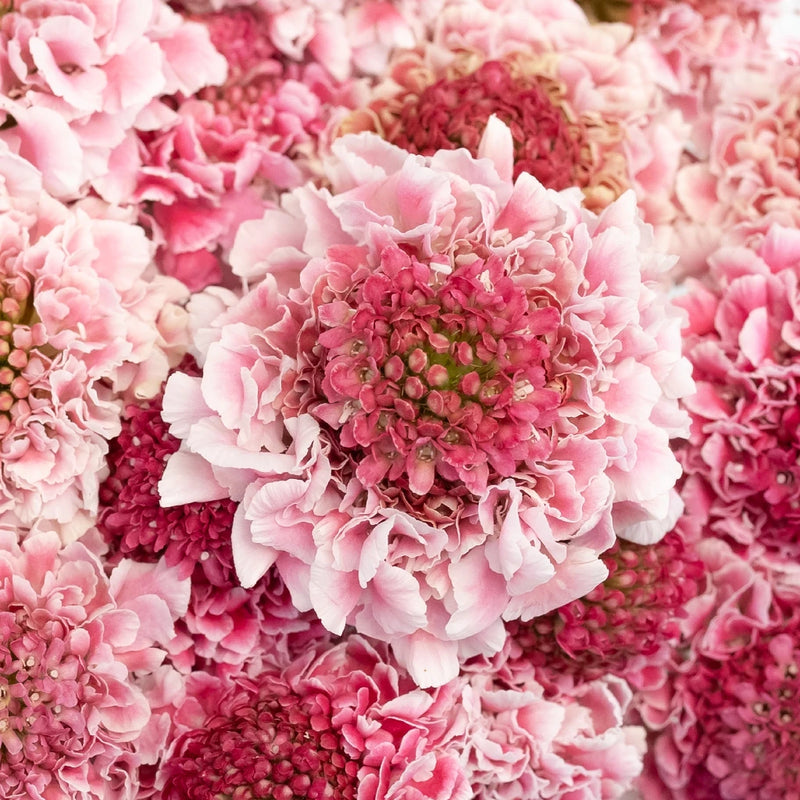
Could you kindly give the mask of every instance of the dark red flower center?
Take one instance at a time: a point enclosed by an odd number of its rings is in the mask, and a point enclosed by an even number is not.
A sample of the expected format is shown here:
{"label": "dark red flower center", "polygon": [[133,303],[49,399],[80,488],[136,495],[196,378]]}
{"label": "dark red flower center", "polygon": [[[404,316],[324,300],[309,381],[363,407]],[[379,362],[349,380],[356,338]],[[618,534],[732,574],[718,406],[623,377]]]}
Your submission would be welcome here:
{"label": "dark red flower center", "polygon": [[209,719],[202,729],[191,731],[181,737],[174,754],[165,766],[164,800],[310,800],[353,800],[357,795],[356,779],[359,765],[344,754],[340,734],[333,728],[324,701],[321,706],[299,697],[280,680],[266,680],[253,692],[240,690],[222,700],[219,714]]}
{"label": "dark red flower center", "polygon": [[475,71],[462,77],[442,79],[424,89],[417,97],[410,94],[405,97],[396,123],[386,135],[389,140],[408,151],[431,156],[438,150],[464,148],[476,155],[481,137],[490,117],[494,115],[508,125],[513,136],[515,155],[514,178],[523,172],[529,172],[549,188],[562,189],[576,184],[576,166],[581,162],[581,143],[580,128],[568,120],[559,106],[554,103],[543,79],[534,76],[516,77],[506,63],[499,61],[488,61]]}

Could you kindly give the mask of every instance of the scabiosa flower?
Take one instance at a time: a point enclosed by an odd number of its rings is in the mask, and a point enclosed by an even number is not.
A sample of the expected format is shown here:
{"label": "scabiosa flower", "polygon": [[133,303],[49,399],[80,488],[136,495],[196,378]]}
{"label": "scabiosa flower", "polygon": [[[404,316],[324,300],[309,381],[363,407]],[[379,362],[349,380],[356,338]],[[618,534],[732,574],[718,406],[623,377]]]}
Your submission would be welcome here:
{"label": "scabiosa flower", "polygon": [[257,681],[234,687],[221,697],[214,713],[202,727],[184,734],[166,764],[163,797],[167,800],[215,798],[219,797],[292,799],[299,796],[354,800],[357,792],[356,779],[359,764],[345,755],[341,735],[333,727],[330,718],[329,702],[320,703],[313,697],[303,698],[278,676],[264,675]]}
{"label": "scabiosa flower", "polygon": [[132,797],[136,788],[137,769],[146,757],[139,744],[152,718],[149,702],[133,675],[145,676],[158,668],[165,653],[153,645],[169,640],[174,619],[185,610],[188,586],[163,565],[137,565],[124,561],[107,578],[99,557],[80,541],[62,548],[59,536],[54,533],[36,533],[17,544],[19,533],[2,523],[0,539],[0,795],[11,800],[48,800],[54,797],[82,797],[88,800]]}
{"label": "scabiosa flower", "polygon": [[70,210],[43,194],[38,173],[29,194],[10,199],[0,227],[0,368],[0,510],[14,509],[26,525],[40,517],[72,523],[76,534],[89,525],[97,504],[97,494],[107,440],[119,431],[120,398],[148,397],[158,390],[175,355],[185,348],[185,288],[173,279],[149,276],[150,250],[142,231],[122,220],[90,216],[81,209]]}
{"label": "scabiosa flower", "polygon": [[295,0],[178,0],[180,5],[197,14],[237,12],[242,6],[256,12],[260,20],[264,35],[281,56],[294,62],[317,62],[337,81],[344,81],[356,74],[383,75],[388,58],[395,47],[412,47],[421,27],[436,16],[444,0]]}
{"label": "scabiosa flower", "polygon": [[368,797],[383,798],[410,796],[426,800],[465,800],[471,795],[456,753],[440,746],[455,712],[451,694],[439,698],[417,689],[390,660],[359,637],[351,637],[330,648],[308,652],[307,656],[283,668],[250,676],[242,674],[220,682],[198,672],[187,680],[187,699],[176,712],[176,737],[163,763],[157,782],[165,799],[232,797],[290,799],[295,797],[344,798]]}
{"label": "scabiosa flower", "polygon": [[642,693],[641,711],[646,723],[657,731],[652,751],[657,775],[677,800],[737,800],[788,797],[800,787],[795,766],[798,735],[795,707],[800,681],[798,677],[798,616],[793,603],[773,594],[768,582],[721,542],[710,539],[697,545],[711,578],[707,590],[688,606],[689,618],[682,623],[684,637],[675,666],[660,690]]}
{"label": "scabiosa flower", "polygon": [[757,40],[747,62],[743,58],[734,68],[715,72],[718,98],[704,120],[708,140],[700,151],[702,157],[682,166],[676,177],[676,194],[684,219],[676,244],[695,264],[721,244],[722,232],[738,226],[746,232],[765,230],[764,220],[794,228],[800,221],[800,170],[798,166],[797,140],[800,129],[795,102],[800,86],[800,65],[781,63],[763,41]]}
{"label": "scabiosa flower", "polygon": [[668,220],[672,213],[669,194],[680,151],[678,118],[661,116],[655,86],[644,79],[637,48],[629,48],[631,30],[624,25],[593,28],[575,3],[556,5],[538,0],[502,3],[462,0],[447,3],[430,30],[427,43],[413,52],[398,52],[391,62],[387,78],[375,89],[370,103],[341,123],[341,131],[371,130],[411,152],[432,155],[436,150],[466,147],[475,156],[487,122],[493,114],[509,126],[514,143],[513,175],[528,171],[550,188],[561,189],[575,184],[584,190],[587,207],[599,211],[629,188],[638,188],[646,219],[657,224]]}
{"label": "scabiosa flower", "polygon": [[679,621],[686,616],[685,605],[700,592],[705,571],[703,565],[677,531],[671,531],[660,541],[647,547],[619,540],[602,557],[610,573],[607,579],[585,596],[528,623],[511,622],[508,627],[521,658],[531,662],[543,670],[571,674],[580,679],[594,679],[610,673],[630,678],[635,670],[643,668],[651,669],[666,662],[670,655],[670,645],[676,643],[680,635]]}
{"label": "scabiosa flower", "polygon": [[148,127],[159,116],[158,98],[180,92],[190,94],[202,86],[223,80],[226,64],[210,44],[206,31],[199,25],[187,22],[160,0],[142,5],[134,14],[123,0],[109,0],[98,6],[87,2],[66,3],[61,0],[23,0],[14,3],[0,17],[0,59],[4,66],[0,82],[5,120],[0,136],[12,150],[33,163],[42,173],[45,188],[54,196],[69,200],[87,196],[92,187],[111,202],[127,202],[130,190],[114,173],[127,172],[128,165],[136,160],[134,131],[137,126]]}
{"label": "scabiosa flower", "polygon": [[[497,650],[505,639],[501,619],[530,618],[585,594],[607,575],[599,556],[619,534],[643,543],[658,540],[674,520],[677,464],[667,444],[685,425],[675,399],[692,387],[677,337],[680,321],[655,281],[671,260],[655,254],[629,194],[598,217],[580,209],[580,193],[555,194],[524,172],[515,183],[500,177],[493,161],[447,150],[429,158],[410,155],[371,134],[340,138],[331,172],[335,194],[308,186],[287,195],[284,208],[240,229],[231,259],[254,288],[196,336],[203,363],[202,379],[176,374],[168,381],[163,413],[185,445],[165,470],[166,501],[177,504],[191,490],[193,465],[216,478],[207,491],[224,491],[241,502],[234,521],[233,552],[238,576],[249,587],[274,563],[300,608],[313,608],[328,628],[338,634],[346,624],[388,642],[422,684],[438,684],[457,674],[459,657]],[[496,163],[508,165],[511,143],[501,123],[497,132]]]}
{"label": "scabiosa flower", "polygon": [[800,473],[797,431],[800,420],[797,397],[800,374],[800,339],[797,320],[800,237],[795,230],[772,225],[766,233],[720,248],[709,258],[710,274],[715,283],[710,289],[693,280],[681,302],[689,312],[686,353],[694,365],[698,380],[698,393],[685,401],[693,419],[690,438],[679,454],[688,477],[683,493],[693,501],[695,523],[705,527],[705,533],[725,538],[752,556],[790,563],[800,555]]}
{"label": "scabiosa flower", "polygon": [[493,664],[488,668],[482,667],[471,673],[459,699],[463,729],[458,731],[464,748],[462,753],[476,800],[517,800],[521,798],[555,798],[559,800],[609,800],[622,797],[641,770],[645,743],[645,729],[624,722],[632,701],[632,692],[623,680],[611,676],[558,690],[537,680],[535,675],[516,676]]}

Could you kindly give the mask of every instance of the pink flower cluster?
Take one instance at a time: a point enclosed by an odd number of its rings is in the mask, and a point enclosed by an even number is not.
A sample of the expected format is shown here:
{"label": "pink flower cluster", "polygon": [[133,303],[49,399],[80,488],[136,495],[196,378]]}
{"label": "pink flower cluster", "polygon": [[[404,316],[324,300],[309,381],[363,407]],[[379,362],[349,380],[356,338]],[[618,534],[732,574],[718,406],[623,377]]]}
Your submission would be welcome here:
{"label": "pink flower cluster", "polygon": [[58,536],[51,533],[34,534],[19,545],[15,528],[0,523],[0,785],[0,794],[10,800],[51,800],[56,797],[96,799],[133,796],[139,765],[155,763],[169,728],[167,719],[151,711],[151,703],[138,678],[157,674],[165,652],[155,646],[171,639],[174,620],[185,611],[188,586],[162,565],[144,565],[123,561],[107,578],[98,554],[79,541],[62,548]]}
{"label": "pink flower cluster", "polygon": [[672,525],[679,509],[671,486],[680,474],[668,438],[686,432],[676,399],[693,388],[679,348],[680,319],[656,281],[671,264],[653,249],[628,194],[598,217],[580,209],[580,195],[551,193],[525,172],[512,184],[509,130],[496,121],[485,141],[489,159],[475,160],[463,151],[415,157],[368,134],[340,139],[330,174],[335,193],[308,187],[286,194],[282,208],[241,226],[232,255],[234,268],[255,286],[195,337],[203,362],[203,378],[174,375],[167,385],[163,415],[184,443],[181,458],[167,463],[161,495],[169,504],[227,495],[240,502],[233,529],[233,556],[241,582],[251,587],[274,563],[300,608],[313,608],[330,630],[339,633],[346,624],[388,642],[421,685],[437,685],[455,676],[460,658],[499,649],[503,620],[542,614],[589,591],[607,575],[599,556],[619,535],[641,542],[654,542]]}
{"label": "pink flower cluster", "polygon": [[295,800],[770,800],[800,797],[796,765],[800,643],[800,275],[798,101],[800,7],[779,0],[0,0],[0,796],[14,800]]}

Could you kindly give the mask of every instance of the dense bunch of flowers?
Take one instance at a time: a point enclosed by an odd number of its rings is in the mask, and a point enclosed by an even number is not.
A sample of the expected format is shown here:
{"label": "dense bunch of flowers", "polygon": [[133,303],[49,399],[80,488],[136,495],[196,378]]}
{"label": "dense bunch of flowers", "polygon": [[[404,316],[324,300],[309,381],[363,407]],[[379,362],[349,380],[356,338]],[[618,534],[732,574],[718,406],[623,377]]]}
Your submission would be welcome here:
{"label": "dense bunch of flowers", "polygon": [[800,144],[800,4],[789,0],[0,0],[0,796],[16,800],[138,800],[771,800],[800,797],[796,700],[800,685]]}

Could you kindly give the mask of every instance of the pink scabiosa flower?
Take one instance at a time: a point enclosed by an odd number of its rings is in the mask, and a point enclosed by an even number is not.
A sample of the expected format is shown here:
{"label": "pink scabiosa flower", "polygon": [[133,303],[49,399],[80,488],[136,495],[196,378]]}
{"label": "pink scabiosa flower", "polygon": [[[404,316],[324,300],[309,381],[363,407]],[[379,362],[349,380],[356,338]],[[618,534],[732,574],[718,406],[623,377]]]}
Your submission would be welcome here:
{"label": "pink scabiosa flower", "polygon": [[686,616],[685,605],[701,591],[705,571],[703,564],[685,543],[675,529],[656,544],[645,546],[619,540],[602,557],[610,573],[607,579],[587,595],[528,623],[512,622],[507,625],[520,657],[545,671],[571,675],[584,680],[614,674],[631,679],[640,669],[651,670],[669,660],[671,648],[680,638],[680,620]]}
{"label": "pink scabiosa flower", "polygon": [[556,689],[538,681],[534,675],[516,676],[492,665],[471,673],[459,699],[463,721],[463,757],[476,800],[517,800],[521,798],[555,798],[559,800],[610,800],[621,797],[641,771],[645,744],[645,729],[624,722],[631,704],[632,692],[622,679],[609,676],[580,685]]}
{"label": "pink scabiosa flower", "polygon": [[229,64],[227,79],[218,86],[209,87],[179,105],[173,122],[150,134],[140,135],[143,160],[134,197],[147,208],[141,218],[158,244],[161,268],[196,290],[225,279],[222,266],[232,246],[234,233],[242,220],[260,218],[267,207],[272,207],[281,190],[299,185],[318,172],[318,140],[334,108],[353,105],[350,85],[336,81],[316,62],[305,64],[291,61],[272,44],[268,15],[251,7],[230,9],[202,17],[212,41]]}
{"label": "pink scabiosa flower", "polygon": [[697,546],[708,567],[710,580],[707,590],[688,606],[689,618],[682,623],[684,639],[674,670],[660,690],[642,693],[641,713],[646,723],[657,732],[652,750],[654,765],[650,780],[660,780],[677,800],[738,800],[789,796],[798,789],[798,776],[794,764],[798,734],[794,704],[798,693],[798,619],[794,603],[774,595],[768,582],[722,542],[711,539],[702,542]]}
{"label": "pink scabiosa flower", "polygon": [[119,219],[89,216],[83,209],[69,210],[42,193],[38,173],[25,196],[9,198],[0,229],[0,503],[1,510],[13,509],[26,525],[41,517],[71,524],[76,536],[92,522],[107,441],[119,431],[120,398],[151,397],[165,377],[171,360],[185,348],[185,288],[173,279],[149,276],[151,251],[141,230]]}
{"label": "pink scabiosa flower", "polygon": [[[678,510],[672,487],[680,472],[669,446],[670,436],[686,432],[676,398],[692,389],[679,341],[680,319],[657,282],[671,261],[651,248],[649,230],[638,219],[631,193],[598,216],[580,208],[580,192],[549,192],[530,175],[501,178],[494,161],[447,150],[429,158],[409,154],[369,133],[340,138],[330,172],[335,192],[308,186],[288,194],[282,208],[240,228],[231,261],[254,288],[197,334],[203,377],[173,375],[165,389],[164,416],[184,445],[165,469],[166,502],[177,505],[193,488],[192,471],[202,469],[239,504],[233,526],[233,554],[238,576],[249,587],[274,563],[300,609],[313,608],[330,630],[339,634],[346,624],[391,644],[421,684],[440,684],[456,674],[460,657],[497,650],[505,638],[501,619],[530,618],[584,595],[607,576],[599,556],[619,535],[643,543],[657,541],[671,525]],[[511,138],[496,119],[499,147],[493,152],[502,171],[510,162]]]}
{"label": "pink scabiosa flower", "polygon": [[680,125],[676,115],[661,115],[656,85],[644,79],[638,48],[630,48],[631,29],[624,25],[593,27],[575,3],[554,4],[540,0],[495,3],[482,0],[460,0],[447,3],[436,19],[425,45],[413,51],[399,51],[391,62],[387,78],[375,89],[368,105],[342,122],[341,131],[371,130],[411,152],[430,155],[440,149],[468,148],[475,156],[489,117],[495,115],[509,126],[514,143],[513,166],[515,177],[526,170],[549,188],[582,187],[588,208],[598,211],[632,187],[638,190],[644,218],[654,223],[667,222],[673,213],[669,196],[680,153]]}
{"label": "pink scabiosa flower", "polygon": [[88,195],[90,186],[113,202],[125,201],[130,189],[112,173],[127,172],[135,158],[135,129],[151,127],[168,110],[159,108],[158,97],[182,92],[190,94],[206,84],[223,80],[225,61],[215,52],[203,27],[186,22],[161,0],[139,4],[135,10],[122,0],[105,0],[99,3],[65,0],[21,0],[4,12],[0,21],[0,87],[5,120],[0,136],[12,150],[30,161],[42,172],[45,189],[58,198],[69,200]]}
{"label": "pink scabiosa flower", "polygon": [[185,611],[189,586],[163,565],[139,565],[123,561],[107,578],[99,557],[80,541],[62,548],[60,538],[54,533],[34,533],[18,545],[19,531],[0,525],[0,753],[0,795],[11,800],[50,800],[57,797],[81,797],[90,800],[133,798],[139,765],[156,757],[143,740],[157,733],[151,729],[151,709],[146,695],[136,682],[158,669],[165,652],[153,645],[169,640],[175,618]]}
{"label": "pink scabiosa flower", "polygon": [[794,228],[800,221],[800,176],[797,148],[799,126],[794,101],[800,88],[800,65],[781,63],[762,41],[749,62],[716,74],[718,98],[707,115],[708,139],[700,153],[702,157],[684,165],[676,176],[676,195],[680,204],[682,220],[675,246],[694,264],[701,264],[703,256],[712,252],[722,243],[722,232],[737,227],[746,232],[765,230],[764,220]]}
{"label": "pink scabiosa flower", "polygon": [[719,248],[709,259],[712,289],[692,280],[680,302],[689,312],[686,353],[694,365],[698,381],[698,393],[685,401],[692,417],[691,436],[679,453],[687,475],[684,495],[693,502],[695,523],[705,526],[705,535],[721,536],[754,559],[792,564],[800,554],[800,470],[798,388],[800,377],[800,330],[798,326],[800,236],[796,230],[774,225],[765,234]]}
{"label": "pink scabiosa flower", "polygon": [[165,800],[190,797],[199,800],[221,797],[252,798],[268,797],[286,800],[300,796],[338,799],[415,797],[421,800],[465,800],[472,795],[456,753],[440,746],[455,711],[451,696],[441,691],[441,697],[418,690],[404,673],[360,637],[352,637],[326,650],[312,652],[281,670],[235,676],[221,682],[199,672],[187,679],[187,698],[176,714],[175,738],[161,767],[157,782]]}

